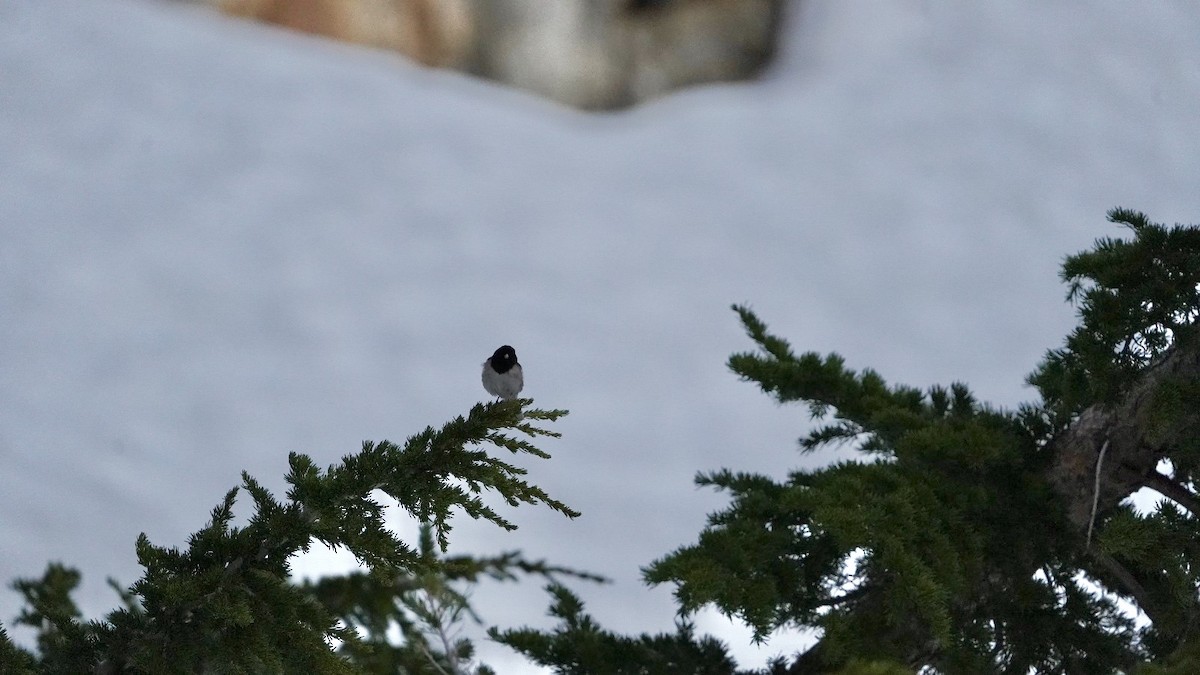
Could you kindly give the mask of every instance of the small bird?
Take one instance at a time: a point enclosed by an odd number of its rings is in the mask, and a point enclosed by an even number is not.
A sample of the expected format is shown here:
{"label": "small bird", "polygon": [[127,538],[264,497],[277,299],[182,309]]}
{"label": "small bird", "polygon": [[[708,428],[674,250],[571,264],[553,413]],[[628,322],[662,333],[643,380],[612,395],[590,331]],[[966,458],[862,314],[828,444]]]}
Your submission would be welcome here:
{"label": "small bird", "polygon": [[498,348],[491,357],[483,363],[482,382],[485,389],[488,393],[504,400],[513,400],[523,388],[523,376],[522,367],[519,363],[514,349],[510,346],[505,345]]}

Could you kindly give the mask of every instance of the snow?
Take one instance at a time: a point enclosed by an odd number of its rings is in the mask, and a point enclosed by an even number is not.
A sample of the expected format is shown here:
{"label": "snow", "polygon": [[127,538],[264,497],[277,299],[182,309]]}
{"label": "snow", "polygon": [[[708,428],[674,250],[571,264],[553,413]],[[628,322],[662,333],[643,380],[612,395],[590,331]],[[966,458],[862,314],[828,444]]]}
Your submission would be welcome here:
{"label": "snow", "polygon": [[[87,616],[98,616],[118,603],[104,579],[136,580],[135,536],[181,546],[244,469],[280,493],[289,450],[329,465],[368,439],[400,439],[456,416],[484,397],[478,366],[500,344],[515,345],[538,407],[570,409],[549,462],[528,462],[533,481],[585,514],[574,522],[536,508],[509,512],[517,533],[459,520],[451,539],[455,553],[510,550],[611,576],[611,586],[574,585],[603,624],[624,632],[670,630],[674,609],[668,588],[645,589],[638,568],[692,540],[723,497],[693,487],[694,473],[724,467],[783,475],[791,467],[830,460],[794,452],[808,422],[802,407],[779,407],[723,368],[729,353],[750,348],[728,305],[746,301],[798,350],[839,351],[854,366],[917,386],[964,380],[985,400],[1011,406],[1032,396],[1022,378],[1074,323],[1056,274],[1062,257],[1118,230],[1104,222],[1105,210],[1121,204],[1168,223],[1199,221],[1200,8],[1187,2],[1060,4],[988,1],[968,4],[810,0],[792,6],[786,51],[765,79],[753,83],[697,88],[627,113],[589,116],[458,74],[421,70],[393,56],[221,18],[192,6],[148,0],[10,0],[0,5],[0,467],[0,580],[40,575],[48,560],[61,560],[85,572],[79,599]],[[549,625],[537,580],[512,587],[482,586],[474,595],[485,620],[498,626]],[[754,648],[745,630],[707,612],[699,627],[723,635],[745,666],[803,643],[792,635]],[[485,640],[484,659],[506,673],[538,672]],[[297,563],[306,575],[345,568],[346,560],[317,553]],[[0,593],[0,621],[10,627],[18,597]]]}

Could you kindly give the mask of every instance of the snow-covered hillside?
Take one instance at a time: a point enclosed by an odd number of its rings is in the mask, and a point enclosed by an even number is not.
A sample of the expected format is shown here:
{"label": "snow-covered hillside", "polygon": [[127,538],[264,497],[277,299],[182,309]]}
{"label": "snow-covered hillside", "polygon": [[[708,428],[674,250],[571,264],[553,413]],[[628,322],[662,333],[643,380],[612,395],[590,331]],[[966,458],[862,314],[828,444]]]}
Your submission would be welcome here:
{"label": "snow-covered hillside", "polygon": [[[1159,221],[1200,221],[1200,9],[1191,3],[965,3],[804,1],[794,5],[784,58],[761,83],[695,89],[623,115],[587,116],[459,75],[417,69],[395,57],[229,20],[187,5],[150,0],[6,0],[0,8],[0,580],[39,575],[51,559],[83,569],[82,605],[94,617],[116,605],[105,576],[127,583],[139,576],[132,543],[142,530],[156,543],[183,544],[244,469],[278,491],[290,450],[329,464],[367,439],[400,439],[462,413],[482,397],[478,365],[501,343],[515,344],[538,406],[570,409],[550,461],[530,464],[533,481],[585,514],[575,522],[531,509],[508,514],[522,528],[512,535],[461,520],[453,533],[454,551],[514,550],[614,577],[614,585],[578,588],[600,620],[622,631],[667,631],[674,611],[668,588],[644,589],[637,568],[693,538],[722,497],[692,487],[695,471],[726,467],[780,474],[801,461],[794,443],[807,424],[803,409],[780,408],[724,370],[726,356],[749,346],[727,305],[747,301],[798,349],[838,350],[850,363],[914,385],[966,380],[983,399],[1010,406],[1030,396],[1021,379],[1073,323],[1056,275],[1060,259],[1113,230],[1103,213],[1116,204],[1141,209]],[[476,592],[485,619],[498,625],[543,624],[547,600],[535,583]],[[795,642],[750,647],[746,633],[707,615],[699,626],[726,636],[749,665]],[[505,649],[484,644],[485,658],[506,673],[524,671]],[[318,555],[298,565],[306,574],[342,567],[346,561]],[[18,597],[0,592],[0,622],[10,626]]]}

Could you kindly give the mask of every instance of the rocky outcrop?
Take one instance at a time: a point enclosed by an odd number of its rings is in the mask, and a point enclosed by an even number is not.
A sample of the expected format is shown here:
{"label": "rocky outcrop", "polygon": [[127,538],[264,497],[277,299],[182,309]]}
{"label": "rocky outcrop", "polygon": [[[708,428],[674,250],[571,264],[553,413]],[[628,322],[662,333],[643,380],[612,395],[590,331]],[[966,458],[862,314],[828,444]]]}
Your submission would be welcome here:
{"label": "rocky outcrop", "polygon": [[350,42],[397,51],[427,66],[457,69],[508,84],[583,109],[606,109],[627,106],[688,85],[744,79],[756,75],[770,60],[776,49],[784,0],[209,0],[224,12]]}

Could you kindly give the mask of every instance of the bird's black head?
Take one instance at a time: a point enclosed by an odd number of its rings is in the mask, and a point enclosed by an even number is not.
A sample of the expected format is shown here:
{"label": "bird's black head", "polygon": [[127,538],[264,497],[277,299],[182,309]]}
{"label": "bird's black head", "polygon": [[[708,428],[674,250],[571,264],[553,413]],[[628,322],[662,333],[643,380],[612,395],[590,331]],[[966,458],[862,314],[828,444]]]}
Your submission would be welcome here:
{"label": "bird's black head", "polygon": [[496,350],[490,359],[492,367],[497,373],[504,373],[511,369],[513,366],[518,364],[517,357],[514,349],[508,345],[504,345]]}
{"label": "bird's black head", "polygon": [[670,3],[670,0],[630,0],[627,6],[630,12],[635,12],[659,9]]}

